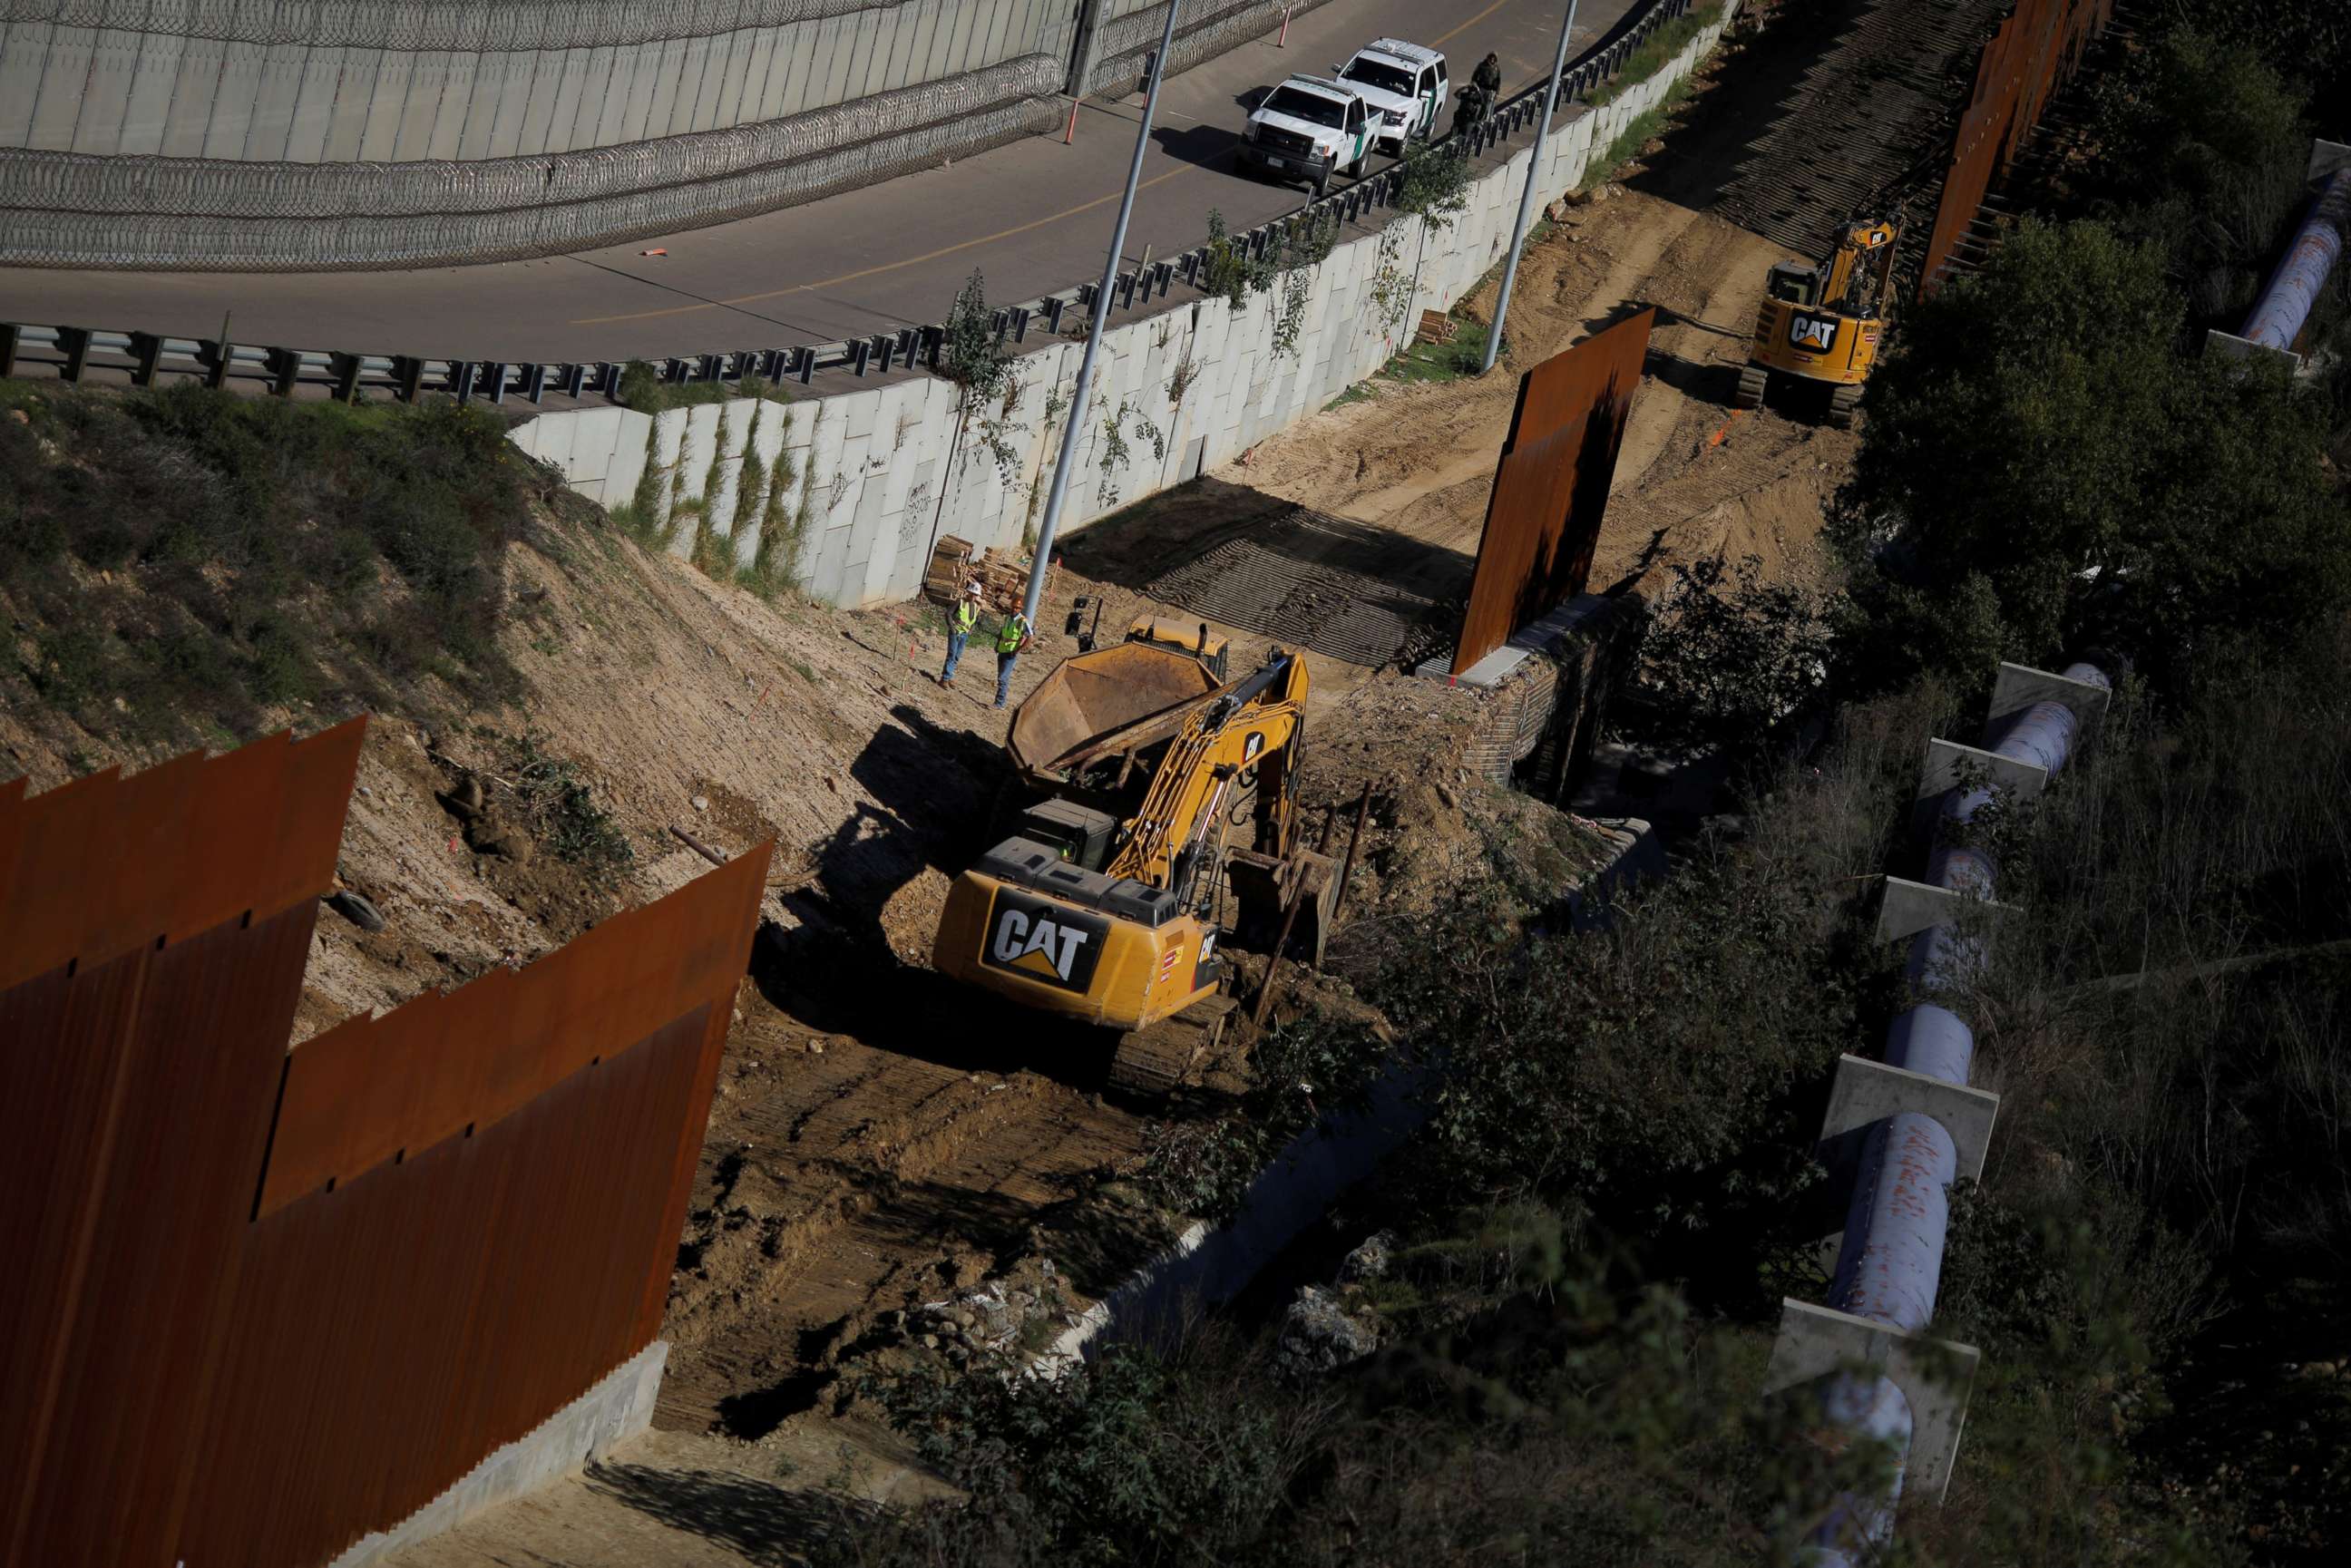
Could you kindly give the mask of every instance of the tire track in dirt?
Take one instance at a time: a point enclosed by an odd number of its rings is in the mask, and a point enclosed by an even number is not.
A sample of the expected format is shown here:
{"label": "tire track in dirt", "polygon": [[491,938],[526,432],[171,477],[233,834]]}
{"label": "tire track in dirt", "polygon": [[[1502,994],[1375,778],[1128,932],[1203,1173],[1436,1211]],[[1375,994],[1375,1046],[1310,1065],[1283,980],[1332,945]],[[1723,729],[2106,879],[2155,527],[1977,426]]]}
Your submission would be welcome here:
{"label": "tire track in dirt", "polygon": [[[752,1437],[815,1398],[823,1381],[816,1364],[875,1313],[951,1284],[1025,1242],[1035,1214],[1070,1197],[1091,1175],[1134,1152],[1133,1117],[1038,1072],[992,1073],[878,1050],[835,1035],[818,1055],[769,1035],[758,1047],[737,1046],[721,1087],[682,1259],[693,1261],[677,1283],[665,1332],[674,1347],[657,1419],[664,1427],[695,1429],[717,1426]],[[799,1060],[789,1080],[777,1075],[768,1051]]]}

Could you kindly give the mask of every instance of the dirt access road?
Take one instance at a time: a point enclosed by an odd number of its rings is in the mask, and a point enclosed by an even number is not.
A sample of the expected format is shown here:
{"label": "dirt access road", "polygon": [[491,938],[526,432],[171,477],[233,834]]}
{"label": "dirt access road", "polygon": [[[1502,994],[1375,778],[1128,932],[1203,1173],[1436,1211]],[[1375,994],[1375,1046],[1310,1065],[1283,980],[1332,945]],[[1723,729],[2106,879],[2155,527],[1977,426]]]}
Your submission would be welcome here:
{"label": "dirt access road", "polygon": [[[1026,1030],[945,990],[925,963],[948,870],[968,856],[999,772],[1000,717],[983,707],[984,654],[953,694],[926,679],[938,641],[896,615],[774,610],[667,565],[528,569],[577,633],[533,667],[535,722],[564,753],[586,758],[633,837],[650,846],[674,820],[732,852],[774,831],[782,876],[730,1039],[664,1333],[675,1347],[656,1429],[603,1466],[393,1557],[404,1568],[559,1563],[588,1567],[782,1562],[809,1516],[798,1489],[842,1474],[864,1496],[918,1496],[922,1484],[883,1433],[832,1415],[835,1373],[878,1333],[886,1312],[1052,1256],[1080,1296],[1103,1287],[1144,1237],[1105,1233],[1092,1196],[1143,1147],[1144,1117],[1100,1093],[1100,1063],[1037,1051]],[[1621,193],[1575,208],[1527,258],[1511,322],[1515,371],[1647,303],[1660,306],[1659,328],[1629,427],[1594,581],[1718,553],[1761,555],[1773,571],[1811,575],[1822,499],[1846,468],[1852,439],[1771,409],[1732,421],[1726,404],[1764,269],[1780,251],[1708,215],[1707,172],[1782,61],[1759,48],[1722,70],[1681,155],[1655,149]],[[1508,374],[1479,382],[1379,387],[1268,443],[1204,483],[1077,538],[1040,654],[1023,662],[1024,689],[1067,647],[1052,635],[1071,594],[1104,595],[1112,626],[1132,606],[1183,607],[1145,591],[1300,504],[1338,519],[1326,553],[1288,562],[1309,573],[1371,559],[1426,602],[1468,568],[1516,386]],[[1366,898],[1404,915],[1442,894],[1450,851],[1475,841],[1446,784],[1447,747],[1475,717],[1475,697],[1319,654],[1318,748],[1309,779],[1311,808],[1380,784]],[[500,864],[453,854],[423,766],[492,764],[492,740],[393,729],[371,744],[362,777],[378,793],[353,819],[352,869],[436,866],[444,886],[401,911],[409,925],[448,924],[453,896],[500,906]],[[409,977],[337,929],[313,970],[322,1012]],[[641,897],[695,873],[689,850],[648,856],[626,892]],[[501,931],[438,948],[458,964],[493,962],[528,931]],[[1266,635],[1237,625],[1244,662]]]}

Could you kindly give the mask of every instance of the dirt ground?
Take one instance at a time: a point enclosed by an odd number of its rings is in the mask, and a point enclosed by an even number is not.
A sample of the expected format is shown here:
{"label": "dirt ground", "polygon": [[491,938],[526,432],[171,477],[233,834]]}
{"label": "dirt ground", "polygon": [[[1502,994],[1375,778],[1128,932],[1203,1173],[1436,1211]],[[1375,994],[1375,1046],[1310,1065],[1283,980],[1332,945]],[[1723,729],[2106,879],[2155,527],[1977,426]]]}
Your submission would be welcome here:
{"label": "dirt ground", "polygon": [[[1081,1295],[1123,1254],[1087,1235],[1087,1190],[1136,1155],[1141,1118],[1094,1092],[1096,1068],[1026,1061],[933,990],[921,960],[959,829],[982,812],[994,716],[913,674],[936,643],[881,614],[764,626],[759,608],[669,585],[656,589],[698,625],[716,613],[734,620],[679,672],[603,655],[584,706],[551,705],[544,721],[610,770],[616,795],[646,815],[719,781],[783,831],[785,865],[815,880],[778,904],[729,1052],[666,1333],[676,1348],[660,1416],[633,1490],[585,1477],[396,1559],[415,1568],[540,1561],[583,1564],[758,1561],[791,1530],[740,1540],[697,1525],[664,1500],[701,1494],[774,1445],[852,1444],[875,1496],[907,1481],[871,1428],[822,1417],[831,1370],[874,1343],[892,1312],[1003,1273],[1025,1255],[1063,1257]],[[1728,408],[1763,275],[1781,249],[1706,214],[1701,161],[1656,162],[1561,216],[1522,265],[1505,370],[1519,371],[1646,304],[1659,311],[1596,556],[1594,586],[1639,578],[1655,590],[1666,563],[1753,553],[1771,574],[1813,578],[1822,505],[1849,465],[1855,438],[1777,405],[1740,416]],[[1192,613],[1186,600],[1151,591],[1301,506],[1332,521],[1324,565],[1438,601],[1474,558],[1494,466],[1515,403],[1515,374],[1442,384],[1384,384],[1275,436],[1186,492],[1156,499],[1072,538],[1032,680],[1061,652],[1061,620],[1080,594],[1113,637],[1134,612]],[[1317,693],[1307,800],[1317,815],[1374,788],[1359,883],[1362,913],[1406,923],[1426,915],[1473,864],[1481,831],[1504,814],[1447,763],[1478,722],[1477,697],[1372,665],[1310,653]],[[744,651],[765,644],[815,664],[825,702],[771,715],[752,689],[775,674]],[[1271,641],[1259,628],[1212,620],[1245,669]],[[606,700],[614,676],[638,681],[664,723],[647,735],[635,703]],[[670,1526],[658,1556],[642,1530],[648,1511]],[[649,870],[656,883],[694,869],[675,853]],[[1467,313],[1490,313],[1490,285]]]}
{"label": "dirt ground", "polygon": [[[1520,372],[1647,304],[1658,308],[1644,376],[1628,420],[1592,580],[1605,587],[1668,560],[1756,553],[1772,573],[1810,572],[1821,504],[1831,476],[1850,459],[1852,437],[1769,408],[1734,417],[1729,408],[1763,277],[1780,248],[1715,218],[1648,193],[1612,183],[1597,200],[1563,209],[1558,227],[1521,262],[1503,371]],[[1498,458],[1516,403],[1516,374],[1444,383],[1370,383],[1371,397],[1319,413],[1259,447],[1217,476],[1474,558]],[[1489,321],[1498,287],[1490,282],[1466,304],[1465,315]]]}
{"label": "dirt ground", "polygon": [[[322,911],[297,1034],[543,953],[613,909],[659,896],[706,868],[674,829],[732,855],[773,837],[772,886],[722,1070],[664,1331],[673,1348],[655,1428],[604,1465],[391,1558],[406,1568],[564,1563],[580,1568],[778,1562],[806,1517],[794,1488],[837,1479],[871,1498],[918,1496],[924,1485],[886,1435],[837,1410],[836,1372],[888,1337],[896,1313],[1056,1260],[1071,1309],[1108,1286],[1156,1240],[1151,1222],[1106,1218],[1102,1186],[1142,1153],[1145,1115],[1103,1092],[1102,1052],[950,992],[927,967],[929,941],[951,874],[977,850],[1005,779],[991,657],[974,648],[953,691],[930,679],[943,651],[936,616],[919,606],[851,614],[760,600],[607,537],[511,554],[512,591],[538,608],[537,635],[513,651],[532,688],[526,711],[448,720],[386,716],[371,726],[338,871],[387,921],[375,935]],[[1708,216],[1698,157],[1571,209],[1525,259],[1510,325],[1513,373],[1646,303],[1661,308],[1597,554],[1595,587],[1713,553],[1759,554],[1773,572],[1811,575],[1822,500],[1850,462],[1852,438],[1771,408],[1734,419],[1726,406],[1772,246]],[[1138,609],[1186,612],[1150,590],[1301,505],[1318,515],[1332,581],[1386,584],[1407,622],[1466,579],[1515,397],[1515,373],[1438,385],[1390,385],[1310,418],[1186,491],[1148,503],[1071,539],[1060,589],[1014,685],[1024,694],[1071,648],[1061,630],[1077,595],[1095,601],[1110,636]],[[1479,716],[1477,695],[1317,653],[1306,805],[1312,823],[1374,791],[1354,908],[1398,923],[1424,917],[1476,862],[1480,831],[1515,809],[1450,766]],[[533,841],[513,770],[525,736],[541,755],[575,763],[633,852],[625,869],[599,881]],[[58,736],[0,712],[0,747],[43,789],[71,772]],[[1254,666],[1269,636],[1223,622],[1237,671]],[[483,819],[469,822],[450,799],[468,775],[483,781]]]}

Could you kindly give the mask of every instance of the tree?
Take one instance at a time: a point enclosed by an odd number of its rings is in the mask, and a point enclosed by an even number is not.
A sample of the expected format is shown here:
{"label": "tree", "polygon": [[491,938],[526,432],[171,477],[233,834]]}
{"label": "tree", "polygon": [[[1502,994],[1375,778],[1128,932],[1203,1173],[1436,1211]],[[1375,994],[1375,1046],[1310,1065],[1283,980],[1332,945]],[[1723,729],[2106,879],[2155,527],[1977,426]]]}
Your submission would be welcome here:
{"label": "tree", "polygon": [[2217,40],[2187,26],[2164,32],[2105,85],[2100,139],[2104,150],[2088,182],[2125,231],[2162,246],[2172,282],[2185,294],[2194,323],[2232,328],[2262,283],[2283,231],[2290,227],[2304,204],[2304,177],[2310,143],[2302,98],[2248,43]]}
{"label": "tree", "polygon": [[941,476],[931,541],[935,544],[951,484],[961,472],[965,440],[975,432],[995,463],[1000,478],[1008,485],[1019,465],[1019,453],[1011,441],[1010,405],[1017,392],[1012,356],[1002,344],[987,303],[982,272],[975,267],[960,289],[943,329],[935,368],[958,388],[957,420],[947,465]]}
{"label": "tree", "polygon": [[1658,707],[1647,732],[1655,738],[1752,758],[1775,728],[1809,701],[1824,678],[1830,647],[1822,603],[1810,588],[1766,578],[1761,558],[1750,553],[1733,563],[1719,557],[1666,564],[1673,580],[1642,653],[1641,685]]}
{"label": "tree", "polygon": [[2324,420],[2281,372],[2179,355],[2174,346],[2185,307],[2166,282],[2161,253],[2091,221],[2053,225],[2029,220],[2011,234],[1981,273],[1959,280],[1905,317],[1900,342],[1872,384],[1872,419],[1830,536],[1851,570],[1842,643],[1843,669],[1860,689],[1889,689],[1928,670],[1980,685],[1997,656],[2044,664],[2091,642],[2119,648],[2163,679],[2179,673],[2195,648],[2224,634],[2285,635],[2351,598],[2351,522],[2320,464]]}

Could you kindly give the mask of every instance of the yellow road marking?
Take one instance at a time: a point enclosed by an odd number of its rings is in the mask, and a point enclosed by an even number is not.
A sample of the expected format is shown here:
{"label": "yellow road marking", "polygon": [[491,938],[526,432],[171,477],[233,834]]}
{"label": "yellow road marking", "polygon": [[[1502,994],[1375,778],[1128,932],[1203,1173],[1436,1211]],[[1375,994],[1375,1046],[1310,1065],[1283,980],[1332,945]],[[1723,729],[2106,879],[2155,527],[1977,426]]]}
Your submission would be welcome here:
{"label": "yellow road marking", "polygon": [[[835,287],[910,267],[921,265],[977,246],[993,244],[1087,212],[1116,200],[1121,193],[1111,193],[1043,217],[920,255],[827,278],[728,298],[634,312],[572,319],[569,325],[599,325],[669,317],[755,303],[794,294]],[[1443,44],[1510,4],[1513,0],[1495,0],[1487,7],[1436,39],[1432,47]],[[1187,164],[1142,182],[1138,189],[1149,188],[1198,167]]]}
{"label": "yellow road marking", "polygon": [[1493,4],[1434,40],[1430,47],[1440,46],[1479,23],[1510,3],[1512,0],[1494,0]]}
{"label": "yellow road marking", "polygon": [[[754,303],[792,294],[835,287],[901,268],[916,266],[977,246],[991,244],[1088,212],[1118,199],[1122,192],[1113,192],[1038,219],[920,255],[824,279],[713,301],[630,313],[573,319],[569,325],[595,325],[666,317]],[[1197,168],[1189,163],[1142,182],[1139,189],[1153,186]]]}

